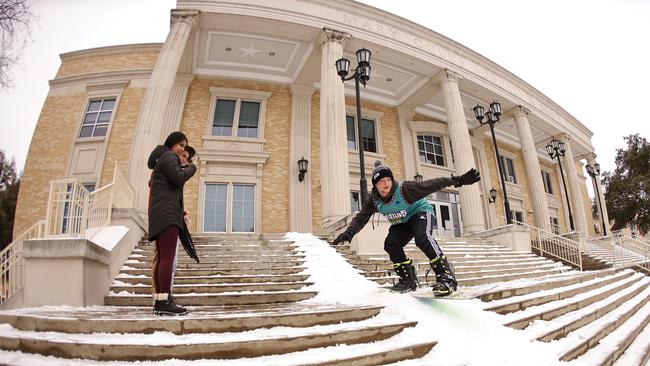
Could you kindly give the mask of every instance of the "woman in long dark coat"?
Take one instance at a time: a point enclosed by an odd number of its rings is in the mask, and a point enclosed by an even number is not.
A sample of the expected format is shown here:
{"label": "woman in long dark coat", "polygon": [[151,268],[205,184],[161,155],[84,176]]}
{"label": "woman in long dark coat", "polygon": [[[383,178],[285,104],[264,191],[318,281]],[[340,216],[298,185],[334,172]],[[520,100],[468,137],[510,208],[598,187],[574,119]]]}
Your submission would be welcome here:
{"label": "woman in long dark coat", "polygon": [[170,298],[173,264],[175,257],[179,232],[183,226],[182,222],[184,214],[182,200],[184,183],[195,174],[196,168],[193,163],[182,160],[180,156],[188,142],[186,136],[181,132],[176,131],[170,134],[163,145],[156,146],[148,158],[148,167],[153,170],[150,182],[148,241],[155,241],[156,251],[156,256],[154,260],[152,282],[154,286],[154,313],[161,315],[179,315],[187,313],[186,309],[173,303]]}

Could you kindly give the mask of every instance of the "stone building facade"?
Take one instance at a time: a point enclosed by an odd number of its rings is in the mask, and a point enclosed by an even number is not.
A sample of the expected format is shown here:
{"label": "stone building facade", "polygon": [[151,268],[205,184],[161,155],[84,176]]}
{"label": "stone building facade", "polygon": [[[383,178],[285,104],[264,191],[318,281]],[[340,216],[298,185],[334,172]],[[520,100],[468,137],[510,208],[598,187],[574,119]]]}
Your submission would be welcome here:
{"label": "stone building facade", "polygon": [[[475,120],[471,107],[499,101],[504,112],[496,128],[496,138],[504,166],[511,209],[518,220],[551,231],[569,227],[567,194],[577,230],[594,236],[586,184],[597,184],[584,171],[584,163],[593,164],[596,155],[591,143],[592,131],[547,97],[495,63],[444,36],[389,13],[359,3],[342,0],[281,0],[269,3],[252,0],[199,1],[179,0],[171,15],[170,31],[163,44],[140,44],[106,47],[62,54],[59,71],[52,81],[34,133],[21,185],[14,230],[16,236],[45,215],[49,180],[76,178],[93,190],[110,182],[115,163],[135,188],[138,210],[146,212],[148,170],[145,165],[149,152],[173,130],[184,131],[200,156],[198,173],[185,187],[185,204],[195,232],[234,232],[278,233],[290,231],[313,232],[352,213],[359,197],[359,145],[364,146],[367,177],[377,159],[390,166],[398,180],[411,180],[417,173],[427,178],[460,174],[475,166],[483,175],[482,183],[458,189],[451,187],[430,197],[437,214],[438,235],[454,236],[500,226],[505,215],[497,165],[490,130]],[[363,47],[372,51],[372,74],[366,88],[361,89],[362,137],[358,136],[353,82],[342,83],[333,63],[343,56],[355,63],[355,51]],[[567,193],[556,160],[551,160],[543,148],[553,138],[564,141],[568,149],[562,161]],[[298,179],[297,161],[304,157],[310,166],[303,182]],[[490,188],[498,190],[496,203],[489,203]]]}

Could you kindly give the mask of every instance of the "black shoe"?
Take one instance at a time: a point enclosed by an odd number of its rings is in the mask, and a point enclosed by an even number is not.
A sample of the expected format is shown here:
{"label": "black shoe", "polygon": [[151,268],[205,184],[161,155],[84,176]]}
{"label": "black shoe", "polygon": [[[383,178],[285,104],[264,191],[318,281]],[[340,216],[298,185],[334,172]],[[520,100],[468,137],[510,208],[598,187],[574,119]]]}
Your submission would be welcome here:
{"label": "black shoe", "polygon": [[436,283],[432,287],[433,294],[437,297],[447,296],[457,290],[457,282],[455,276],[453,265],[449,262],[445,256],[444,256],[431,260],[430,264],[436,276]]}
{"label": "black shoe", "polygon": [[154,314],[159,315],[183,315],[187,314],[187,310],[182,307],[169,302],[168,300],[156,300],[154,307]]}
{"label": "black shoe", "polygon": [[408,259],[408,261],[400,263],[394,264],[394,269],[400,278],[397,284],[395,284],[389,289],[392,291],[402,293],[414,291],[417,289],[417,277],[414,266],[412,265],[412,261]]}

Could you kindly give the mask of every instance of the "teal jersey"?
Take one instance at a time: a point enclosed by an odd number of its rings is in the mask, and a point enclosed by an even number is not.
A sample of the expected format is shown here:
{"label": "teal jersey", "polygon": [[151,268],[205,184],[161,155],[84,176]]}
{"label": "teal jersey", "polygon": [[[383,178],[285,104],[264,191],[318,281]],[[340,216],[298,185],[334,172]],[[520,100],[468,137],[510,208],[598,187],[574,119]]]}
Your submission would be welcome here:
{"label": "teal jersey", "polygon": [[401,192],[401,182],[398,183],[391,201],[387,203],[383,202],[381,199],[375,198],[374,202],[378,212],[384,216],[392,225],[397,224],[405,223],[415,214],[419,212],[428,212],[433,214],[433,208],[426,200],[426,198],[422,198],[410,204],[405,200]]}

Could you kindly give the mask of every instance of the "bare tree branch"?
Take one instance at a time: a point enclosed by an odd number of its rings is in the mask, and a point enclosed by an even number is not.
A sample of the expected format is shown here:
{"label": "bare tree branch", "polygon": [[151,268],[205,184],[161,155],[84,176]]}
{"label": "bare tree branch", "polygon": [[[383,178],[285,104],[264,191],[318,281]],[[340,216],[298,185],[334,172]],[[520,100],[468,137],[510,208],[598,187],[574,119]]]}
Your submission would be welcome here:
{"label": "bare tree branch", "polygon": [[31,5],[28,0],[0,0],[0,90],[7,89],[13,87],[13,80],[10,74],[10,70],[14,65],[18,64],[24,49],[31,36],[31,23],[35,18],[30,9]]}

